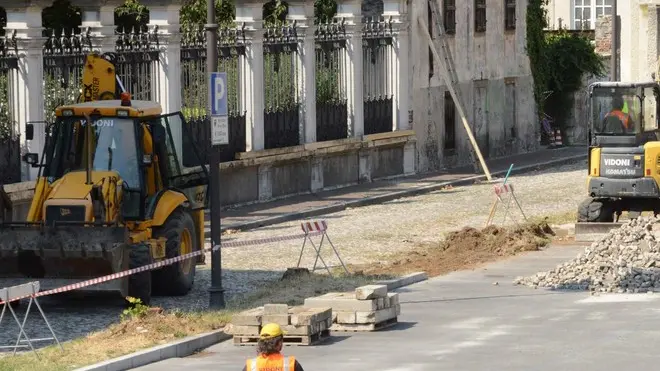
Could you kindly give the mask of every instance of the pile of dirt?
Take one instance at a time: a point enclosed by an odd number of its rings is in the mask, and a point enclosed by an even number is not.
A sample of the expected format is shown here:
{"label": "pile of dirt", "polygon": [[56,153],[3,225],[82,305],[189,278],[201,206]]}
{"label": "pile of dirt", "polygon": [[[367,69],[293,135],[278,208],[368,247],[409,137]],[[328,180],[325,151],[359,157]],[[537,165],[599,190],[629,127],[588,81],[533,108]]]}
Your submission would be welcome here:
{"label": "pile of dirt", "polygon": [[554,233],[546,222],[532,223],[509,228],[496,226],[490,226],[480,230],[472,227],[466,227],[458,231],[450,232],[442,242],[432,245],[422,247],[406,253],[404,257],[387,264],[376,264],[364,269],[365,273],[379,273],[383,272],[401,274],[416,271],[424,271],[431,276],[436,276],[459,270],[474,268],[482,264],[494,261],[523,252],[539,250],[547,245]]}

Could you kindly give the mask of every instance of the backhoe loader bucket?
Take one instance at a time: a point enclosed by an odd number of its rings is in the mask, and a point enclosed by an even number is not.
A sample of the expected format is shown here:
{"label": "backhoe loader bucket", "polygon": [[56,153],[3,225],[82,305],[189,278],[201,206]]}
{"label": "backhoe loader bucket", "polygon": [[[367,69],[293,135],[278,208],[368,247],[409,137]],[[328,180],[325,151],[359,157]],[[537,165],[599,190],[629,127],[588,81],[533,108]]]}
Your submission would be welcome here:
{"label": "backhoe loader bucket", "polygon": [[0,225],[0,278],[72,279],[81,280],[99,277],[128,269],[128,234],[125,227],[89,225],[73,225],[59,224],[55,226],[46,226],[38,224],[11,223]]}
{"label": "backhoe loader bucket", "polygon": [[623,223],[617,222],[579,222],[575,224],[575,241],[586,242],[596,241],[605,236],[612,230],[620,228]]}

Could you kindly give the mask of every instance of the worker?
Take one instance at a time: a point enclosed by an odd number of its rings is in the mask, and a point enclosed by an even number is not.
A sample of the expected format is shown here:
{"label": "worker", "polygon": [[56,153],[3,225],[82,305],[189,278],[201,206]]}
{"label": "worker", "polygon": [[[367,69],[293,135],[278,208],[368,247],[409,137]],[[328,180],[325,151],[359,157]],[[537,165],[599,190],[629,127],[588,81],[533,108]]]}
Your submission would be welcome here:
{"label": "worker", "polygon": [[634,123],[631,117],[628,113],[623,112],[624,106],[624,99],[620,96],[614,96],[612,103],[612,109],[609,113],[605,115],[604,122],[604,132],[619,133],[626,132],[634,129]]}
{"label": "worker", "polygon": [[283,345],[283,339],[284,333],[279,325],[274,323],[270,323],[263,326],[260,335],[257,346],[257,357],[247,360],[243,370],[244,371],[304,371],[299,362],[292,356],[284,357],[281,353]]}

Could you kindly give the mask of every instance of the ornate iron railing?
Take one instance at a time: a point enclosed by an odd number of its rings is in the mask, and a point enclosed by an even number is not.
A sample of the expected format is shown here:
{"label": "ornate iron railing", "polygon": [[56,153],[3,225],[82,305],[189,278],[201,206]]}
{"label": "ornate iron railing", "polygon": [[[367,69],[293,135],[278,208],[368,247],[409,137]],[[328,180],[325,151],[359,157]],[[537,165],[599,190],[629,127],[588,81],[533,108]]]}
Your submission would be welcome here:
{"label": "ornate iron railing", "polygon": [[[196,147],[203,163],[208,165],[210,152],[215,149],[211,146],[210,135],[210,123],[208,115],[208,77],[206,71],[206,41],[205,32],[202,27],[188,29],[184,29],[182,37],[181,62],[182,111],[186,119],[193,138],[192,142]],[[245,41],[243,28],[221,28],[218,33],[218,71],[227,72],[227,92],[229,116],[229,144],[217,147],[220,152],[220,158],[222,162],[235,160],[236,153],[246,151],[246,141],[245,112],[240,101],[240,74],[239,63],[245,54]],[[184,149],[183,161],[185,166],[196,166],[196,158],[190,155],[191,151]],[[189,145],[184,142],[184,146]]]}
{"label": "ornate iron railing", "polygon": [[330,22],[318,24],[315,36],[316,42],[316,131],[317,141],[323,141],[341,139],[348,137],[346,88],[347,84],[345,69],[347,36],[344,18]]}
{"label": "ornate iron railing", "polygon": [[124,87],[131,95],[135,100],[153,100],[157,99],[156,91],[159,89],[159,81],[156,77],[157,65],[159,61],[158,39],[157,26],[151,32],[146,27],[137,30],[133,29],[128,33],[126,30],[116,31],[117,38],[116,43],[116,57],[115,61],[117,73],[122,82]]}
{"label": "ornate iron railing", "polygon": [[286,25],[267,27],[264,36],[264,80],[265,98],[264,121],[264,136],[266,149],[293,146],[300,144],[300,121],[299,114],[300,108],[298,78],[298,71],[301,67],[298,52],[299,42],[295,22]]}
{"label": "ornate iron railing", "polygon": [[16,124],[15,110],[17,102],[17,97],[12,94],[13,88],[17,81],[18,75],[18,63],[15,38],[15,33],[10,36],[6,36],[0,39],[0,184],[7,183],[19,182],[21,178],[20,169],[20,142],[18,137],[19,129]]}
{"label": "ornate iron railing", "polygon": [[43,56],[45,91],[44,90],[45,119],[49,122],[54,121],[56,107],[67,104],[71,104],[79,101],[81,92],[82,71],[86,56],[92,49],[89,30],[82,33],[75,33],[75,30],[48,30],[49,36],[44,46]]}
{"label": "ornate iron railing", "polygon": [[381,17],[379,19],[373,18],[364,18],[363,39],[363,69],[364,83],[363,87],[364,101],[364,135],[392,131],[393,127],[393,111],[392,104],[393,90],[390,78],[392,73],[391,56],[393,52],[392,45],[392,18],[386,20]]}

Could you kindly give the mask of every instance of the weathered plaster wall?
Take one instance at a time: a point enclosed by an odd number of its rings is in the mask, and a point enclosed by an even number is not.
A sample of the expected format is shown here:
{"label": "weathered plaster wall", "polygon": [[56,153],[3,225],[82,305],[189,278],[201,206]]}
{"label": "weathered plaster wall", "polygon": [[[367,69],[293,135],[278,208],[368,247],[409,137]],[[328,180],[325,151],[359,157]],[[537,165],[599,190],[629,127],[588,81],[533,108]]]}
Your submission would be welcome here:
{"label": "weathered plaster wall", "polygon": [[[538,128],[533,97],[533,84],[528,58],[525,51],[525,15],[527,0],[517,1],[516,31],[504,31],[504,11],[501,0],[487,0],[487,30],[485,34],[474,34],[474,1],[456,2],[456,34],[448,38],[454,60],[467,117],[484,156],[492,158],[514,153],[528,152],[538,149]],[[434,75],[429,78],[429,44],[417,22],[417,13],[427,18],[427,0],[412,0],[411,23],[411,57],[413,88],[413,128],[417,133],[418,170],[422,172],[469,164],[471,146],[457,110],[455,126],[456,138],[456,151],[445,151],[444,146],[445,127],[444,122],[444,99],[445,85],[439,64],[434,60]]]}

